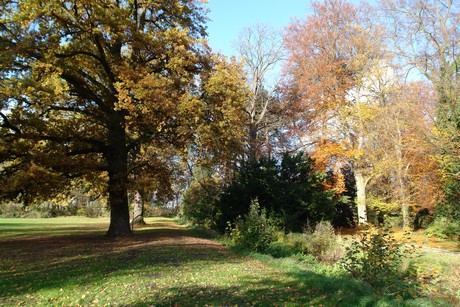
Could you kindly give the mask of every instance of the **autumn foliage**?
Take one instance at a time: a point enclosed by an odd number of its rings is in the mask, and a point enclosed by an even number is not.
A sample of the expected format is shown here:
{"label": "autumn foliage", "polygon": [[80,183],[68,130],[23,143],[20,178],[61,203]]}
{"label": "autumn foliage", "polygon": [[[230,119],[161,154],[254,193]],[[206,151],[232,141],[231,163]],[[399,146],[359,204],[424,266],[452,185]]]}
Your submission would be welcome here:
{"label": "autumn foliage", "polygon": [[[204,223],[219,228],[246,212],[256,196],[261,207],[273,212],[292,230],[301,229],[306,220],[330,219],[351,203],[358,224],[383,223],[393,217],[400,219],[400,226],[409,227],[417,213],[437,214],[455,224],[458,216],[459,184],[459,16],[459,5],[451,0],[384,0],[377,6],[340,0],[313,1],[311,14],[290,22],[281,38],[276,31],[261,25],[245,28],[238,43],[239,60],[216,54],[208,46],[206,28],[206,1],[189,0],[133,1],[81,1],[11,1],[0,3],[0,199],[30,204],[59,199],[71,202],[73,190],[85,186],[85,192],[107,200],[112,215],[108,235],[131,235],[128,198],[129,192],[147,204],[155,194],[165,202],[185,192],[185,212],[213,213]],[[269,72],[281,64],[283,75],[268,85]],[[199,189],[212,182],[212,198]],[[197,176],[198,170],[206,170],[206,176]]]}

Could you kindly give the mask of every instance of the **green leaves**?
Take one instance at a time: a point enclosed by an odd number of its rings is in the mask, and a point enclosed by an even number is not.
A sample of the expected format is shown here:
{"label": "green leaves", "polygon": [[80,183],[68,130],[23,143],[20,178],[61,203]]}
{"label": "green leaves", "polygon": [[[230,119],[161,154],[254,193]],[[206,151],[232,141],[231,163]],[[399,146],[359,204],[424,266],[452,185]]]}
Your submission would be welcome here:
{"label": "green leaves", "polygon": [[411,287],[405,286],[403,281],[414,280],[414,276],[405,275],[401,268],[401,264],[404,257],[411,255],[415,252],[412,248],[405,248],[405,242],[397,241],[389,230],[385,229],[370,229],[362,232],[360,238],[354,241],[346,248],[346,252],[341,261],[341,266],[354,277],[365,281],[380,291],[385,291],[394,295],[407,295],[411,296],[413,292]]}
{"label": "green leaves", "polygon": [[241,217],[236,220],[233,228],[229,224],[229,236],[234,244],[259,252],[263,252],[267,250],[269,246],[275,239],[277,229],[274,221],[267,216],[267,212],[263,207],[261,210],[257,199],[253,199],[251,203],[248,213],[241,218]]}

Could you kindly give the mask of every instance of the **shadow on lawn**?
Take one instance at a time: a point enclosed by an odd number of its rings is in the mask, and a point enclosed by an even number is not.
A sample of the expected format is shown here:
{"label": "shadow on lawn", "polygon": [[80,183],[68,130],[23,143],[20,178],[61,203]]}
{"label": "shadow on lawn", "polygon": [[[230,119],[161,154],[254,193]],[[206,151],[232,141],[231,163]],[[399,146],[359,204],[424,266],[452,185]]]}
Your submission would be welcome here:
{"label": "shadow on lawn", "polygon": [[[242,260],[240,255],[216,243],[201,238],[200,234],[167,222],[159,222],[137,229],[135,236],[112,239],[91,235],[77,235],[57,237],[44,237],[0,240],[0,302],[6,305],[17,305],[24,297],[45,289],[55,289],[58,294],[59,289],[80,289],[86,285],[101,284],[112,278],[132,276],[135,288],[149,284],[153,287],[150,294],[128,304],[142,306],[147,305],[182,306],[211,304],[212,305],[280,305],[291,304],[296,305],[309,304],[329,306],[369,306],[387,302],[392,307],[394,302],[376,298],[372,290],[361,283],[341,277],[331,277],[307,271],[303,272],[284,270],[278,274],[289,278],[279,279],[275,275],[262,279],[246,275],[238,279],[239,287],[235,286],[216,287],[196,285],[170,286],[167,291],[161,293],[155,289],[155,283],[169,274],[177,273],[181,266],[196,264],[200,266],[235,263]],[[33,299],[29,299],[26,305],[34,305]],[[91,228],[82,231],[92,232]]]}
{"label": "shadow on lawn", "polygon": [[284,306],[288,305],[295,306],[377,306],[394,306],[399,305],[396,301],[385,298],[379,298],[372,294],[372,291],[361,283],[342,278],[327,277],[311,272],[306,272],[300,275],[286,273],[294,280],[287,282],[282,282],[278,279],[268,278],[261,280],[246,278],[240,281],[243,285],[239,287],[235,286],[225,287],[185,287],[171,288],[170,290],[174,295],[162,297],[157,296],[149,297],[145,300],[137,301],[131,305],[136,306],[202,306],[206,305],[215,306]]}
{"label": "shadow on lawn", "polygon": [[[171,223],[162,222],[147,225],[135,231],[135,235],[130,237],[114,238],[103,237],[98,225],[85,225],[81,228],[75,227],[51,227],[47,236],[45,231],[40,232],[34,228],[32,237],[20,237],[0,239],[0,301],[15,296],[23,296],[43,289],[73,287],[104,281],[107,277],[137,270],[142,271],[145,267],[170,266],[176,266],[180,263],[192,261],[200,261],[206,258],[213,261],[226,261],[229,255],[223,255],[219,251],[225,248],[216,243],[202,239],[197,235],[183,227],[176,226]],[[69,234],[65,232],[76,230],[80,234]],[[62,236],[55,235],[62,232],[67,234]]]}

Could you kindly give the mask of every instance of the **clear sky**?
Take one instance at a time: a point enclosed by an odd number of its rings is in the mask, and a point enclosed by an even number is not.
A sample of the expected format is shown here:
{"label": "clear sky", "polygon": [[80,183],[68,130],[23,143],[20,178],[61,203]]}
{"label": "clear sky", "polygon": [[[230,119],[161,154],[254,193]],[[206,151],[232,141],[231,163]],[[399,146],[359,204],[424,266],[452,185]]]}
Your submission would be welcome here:
{"label": "clear sky", "polygon": [[273,27],[281,30],[288,26],[292,18],[304,19],[311,7],[310,0],[209,0],[207,5],[210,10],[208,16],[211,20],[207,22],[208,28],[208,40],[211,47],[215,52],[220,52],[228,56],[236,55],[234,44],[243,28],[257,24],[267,24]]}

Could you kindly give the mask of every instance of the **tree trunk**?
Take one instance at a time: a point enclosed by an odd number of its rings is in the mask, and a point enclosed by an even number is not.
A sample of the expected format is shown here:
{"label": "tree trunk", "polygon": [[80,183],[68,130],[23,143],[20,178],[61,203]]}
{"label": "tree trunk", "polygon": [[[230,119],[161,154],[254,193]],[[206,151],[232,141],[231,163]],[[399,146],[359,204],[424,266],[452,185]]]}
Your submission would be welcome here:
{"label": "tree trunk", "polygon": [[270,130],[268,129],[266,129],[266,136],[265,134],[266,140],[266,145],[267,155],[267,159],[270,160],[272,155],[271,152],[272,150],[270,136],[270,132],[269,134]]}
{"label": "tree trunk", "polygon": [[255,163],[257,161],[258,157],[257,138],[257,132],[258,128],[256,124],[252,123],[249,126],[249,138],[248,142],[249,150],[249,160],[251,163]]}
{"label": "tree trunk", "polygon": [[407,203],[406,194],[406,192],[405,177],[401,166],[399,166],[397,175],[398,179],[398,183],[399,197],[401,205],[401,210],[403,221],[403,229],[409,228],[410,227],[409,216],[409,207]]}
{"label": "tree trunk", "polygon": [[356,181],[357,195],[356,203],[357,203],[358,225],[363,225],[367,224],[367,217],[366,196],[366,191],[367,181],[369,181],[365,179],[363,174],[362,174],[359,170],[354,172],[355,180]]}
{"label": "tree trunk", "polygon": [[409,208],[407,203],[406,194],[406,186],[405,181],[406,177],[406,173],[403,166],[404,161],[403,160],[403,154],[402,150],[403,146],[402,134],[401,130],[399,126],[399,122],[397,120],[396,124],[397,134],[397,138],[395,146],[396,155],[397,159],[397,173],[396,173],[398,184],[399,199],[401,206],[401,212],[403,220],[403,229],[409,228]]}
{"label": "tree trunk", "polygon": [[134,200],[134,205],[133,218],[132,223],[135,224],[140,225],[144,225],[146,224],[144,220],[144,197],[143,193],[138,190],[135,191]]}
{"label": "tree trunk", "polygon": [[110,237],[132,235],[130,227],[128,198],[127,194],[128,178],[127,163],[128,165],[128,152],[126,146],[126,135],[124,119],[124,115],[120,112],[112,112],[110,119],[110,125],[108,128],[108,151],[106,154],[106,158],[108,166],[108,174],[109,178],[108,183],[109,204],[111,210],[110,225],[106,235]]}

